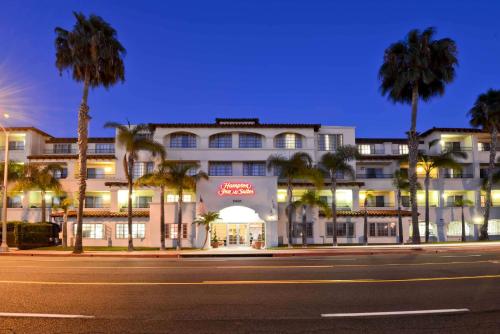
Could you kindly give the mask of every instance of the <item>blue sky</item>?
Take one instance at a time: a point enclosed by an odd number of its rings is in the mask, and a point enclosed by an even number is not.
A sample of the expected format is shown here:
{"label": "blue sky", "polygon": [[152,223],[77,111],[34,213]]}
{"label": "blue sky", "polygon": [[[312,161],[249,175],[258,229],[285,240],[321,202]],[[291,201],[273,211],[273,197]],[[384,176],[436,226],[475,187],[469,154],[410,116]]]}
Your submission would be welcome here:
{"label": "blue sky", "polygon": [[[92,136],[110,135],[112,131],[101,128],[105,121],[158,122],[210,122],[216,117],[257,117],[266,122],[303,122],[356,126],[358,136],[403,136],[409,125],[409,106],[393,104],[380,95],[377,74],[386,47],[405,36],[410,29],[435,26],[439,37],[451,37],[458,43],[460,64],[455,82],[448,87],[445,95],[420,106],[418,127],[421,131],[433,126],[461,127],[468,126],[466,114],[478,94],[490,88],[500,88],[500,25],[498,21],[500,1],[323,1],[319,0],[189,1],[19,1],[3,0],[0,15],[0,107],[8,108],[22,118],[14,122],[37,126],[57,136],[76,136],[76,114],[81,95],[81,86],[73,82],[67,73],[60,77],[54,66],[54,27],[71,28],[74,22],[72,10],[100,15],[117,29],[119,38],[126,49],[126,82],[108,90],[98,89],[91,92],[89,103],[92,117],[90,132]],[[21,89],[1,102],[2,85]]]}

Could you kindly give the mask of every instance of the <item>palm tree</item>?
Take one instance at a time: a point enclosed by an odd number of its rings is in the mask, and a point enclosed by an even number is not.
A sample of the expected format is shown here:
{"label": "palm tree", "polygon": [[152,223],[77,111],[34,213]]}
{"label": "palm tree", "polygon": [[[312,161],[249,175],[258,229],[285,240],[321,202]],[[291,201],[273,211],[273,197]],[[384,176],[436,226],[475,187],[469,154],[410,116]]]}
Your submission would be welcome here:
{"label": "palm tree", "polygon": [[150,127],[145,124],[139,124],[135,126],[128,125],[124,125],[114,122],[108,122],[103,126],[106,128],[115,128],[118,132],[116,138],[117,144],[125,149],[125,153],[123,157],[123,164],[128,186],[128,251],[133,251],[132,224],[132,209],[133,177],[134,164],[139,151],[146,151],[151,152],[154,156],[158,154],[163,157],[165,156],[165,151],[163,145],[153,140],[148,136],[143,135],[150,132]]}
{"label": "palm tree", "polygon": [[193,162],[187,162],[165,161],[163,164],[167,171],[168,175],[168,187],[174,189],[177,199],[177,244],[176,249],[181,250],[182,222],[182,217],[183,195],[185,190],[194,191],[198,181],[203,179],[207,180],[209,178],[207,173],[200,171],[193,175],[191,175],[191,171],[200,169],[199,163]]}
{"label": "palm tree", "polygon": [[50,164],[44,165],[32,163],[28,163],[24,167],[23,173],[16,182],[13,188],[14,191],[26,191],[39,190],[41,194],[41,222],[46,224],[46,193],[51,191],[57,194],[62,193],[62,187],[60,181],[54,175],[55,172],[63,168],[57,164]]}
{"label": "palm tree", "polygon": [[484,217],[484,222],[480,229],[480,240],[488,240],[488,223],[491,205],[491,192],[493,181],[493,176],[495,165],[497,146],[497,141],[498,131],[500,124],[500,90],[489,89],[486,93],[479,95],[474,105],[470,110],[468,114],[470,118],[470,122],[471,126],[482,129],[490,133],[490,149],[489,164],[485,189],[486,193],[486,199]]}
{"label": "palm tree", "polygon": [[[431,175],[432,172],[441,168],[446,168],[456,170],[461,170],[462,166],[456,161],[457,158],[466,159],[467,155],[465,152],[449,150],[445,150],[439,154],[432,155],[424,153],[419,153],[418,158],[419,167],[422,167],[425,175],[424,181],[425,195],[425,243],[428,243],[430,234],[429,227],[429,191]],[[429,149],[436,144],[440,140],[434,140],[429,143]]]}
{"label": "palm tree", "polygon": [[69,210],[73,205],[73,200],[67,197],[61,201],[57,207],[59,209],[62,211],[63,215],[62,234],[63,234],[62,241],[62,245],[65,249],[67,246],[67,234],[68,218],[68,214]]}
{"label": "palm tree", "polygon": [[116,30],[99,16],[93,15],[87,17],[81,13],[74,12],[76,23],[71,31],[59,27],[55,28],[56,37],[55,41],[56,55],[56,66],[61,74],[65,70],[71,71],[74,80],[83,83],[83,93],[78,114],[78,125],[79,171],[78,175],[79,181],[79,192],[77,216],[77,232],[75,242],[74,253],[82,253],[82,229],[83,209],[86,190],[86,170],[88,135],[88,124],[90,120],[88,102],[89,87],[96,88],[101,86],[108,88],[120,81],[123,82],[125,78],[124,65],[122,58],[125,54],[125,49],[118,40]]}
{"label": "palm tree", "polygon": [[201,215],[196,219],[194,221],[196,224],[204,226],[206,231],[205,238],[205,240],[202,248],[206,248],[208,239],[211,229],[211,224],[217,220],[219,219],[219,214],[220,213],[216,212],[209,211]]}
{"label": "palm tree", "polygon": [[161,162],[157,167],[156,170],[141,177],[135,181],[135,186],[149,186],[156,187],[160,189],[160,250],[165,250],[165,237],[166,233],[165,228],[165,189],[169,183],[169,174],[167,169],[164,163],[165,161],[162,155]]}
{"label": "palm tree", "polygon": [[332,196],[332,200],[331,209],[333,225],[333,246],[337,246],[337,209],[336,202],[337,180],[339,174],[348,175],[354,178],[356,174],[352,165],[348,163],[358,157],[358,151],[355,145],[346,145],[337,148],[336,152],[330,152],[326,153],[322,156],[319,164],[321,169],[328,173],[330,180],[330,188]]}
{"label": "palm tree", "polygon": [[267,163],[267,167],[269,171],[274,170],[279,173],[279,178],[286,180],[287,186],[287,202],[288,230],[288,246],[293,247],[292,222],[292,211],[293,181],[302,178],[306,178],[310,173],[312,165],[312,158],[307,153],[301,152],[296,152],[288,158],[278,154],[269,157]]}
{"label": "palm tree", "polygon": [[307,220],[307,208],[309,207],[311,208],[318,207],[324,210],[328,210],[328,203],[321,199],[314,190],[308,190],[303,193],[301,197],[296,201],[292,203],[292,207],[294,208],[302,207],[302,242],[303,246],[307,246],[307,226],[306,228]]}
{"label": "palm tree", "polygon": [[418,157],[418,151],[417,114],[419,100],[427,101],[435,96],[444,94],[446,84],[452,82],[455,76],[455,68],[458,63],[457,56],[457,48],[455,42],[448,38],[434,40],[435,28],[428,28],[422,32],[416,29],[409,32],[405,40],[394,43],[385,50],[384,61],[379,71],[379,78],[381,82],[381,92],[394,102],[399,103],[411,104],[411,123],[408,135],[409,157],[409,179],[413,234],[413,243],[420,243],[418,224],[418,208],[416,195],[417,189],[417,180],[416,169]]}
{"label": "palm tree", "polygon": [[363,243],[365,246],[368,245],[368,211],[367,209],[368,205],[368,201],[370,198],[371,200],[373,196],[371,195],[370,190],[367,190],[365,194],[364,201],[364,223],[363,228],[364,232],[363,237]]}
{"label": "palm tree", "polygon": [[464,208],[465,206],[469,206],[473,204],[473,201],[464,198],[458,199],[458,197],[455,201],[454,205],[457,207],[461,207],[461,240],[462,242],[466,242],[465,219],[464,214]]}
{"label": "palm tree", "polygon": [[400,244],[404,244],[403,228],[401,211],[402,199],[402,191],[407,191],[409,188],[409,183],[407,175],[400,170],[394,172],[393,185],[397,192],[397,198],[398,224],[399,236],[398,240]]}

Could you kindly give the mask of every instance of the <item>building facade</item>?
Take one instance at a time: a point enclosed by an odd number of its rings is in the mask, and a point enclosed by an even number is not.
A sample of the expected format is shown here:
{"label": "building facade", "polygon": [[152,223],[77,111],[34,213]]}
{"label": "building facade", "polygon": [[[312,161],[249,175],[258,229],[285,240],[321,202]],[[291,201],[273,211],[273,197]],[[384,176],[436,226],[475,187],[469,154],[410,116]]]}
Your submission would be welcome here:
{"label": "building facade", "polygon": [[[337,234],[339,243],[362,243],[364,236],[364,216],[368,218],[368,243],[396,243],[398,234],[397,201],[393,181],[395,171],[408,168],[402,159],[409,149],[404,138],[355,138],[355,127],[329,126],[314,124],[267,124],[255,119],[216,119],[215,123],[151,123],[151,132],[143,134],[164,145],[168,160],[183,162],[198,162],[210,179],[198,182],[196,190],[184,193],[184,207],[178,208],[176,195],[171,188],[165,193],[166,237],[168,247],[175,246],[177,235],[177,210],[183,210],[182,247],[202,247],[206,237],[204,228],[192,222],[201,211],[219,211],[220,219],[213,225],[210,240],[216,236],[221,247],[250,247],[259,242],[269,248],[288,243],[288,225],[286,211],[287,195],[285,181],[279,178],[279,171],[267,169],[266,162],[271,155],[291,156],[295,151],[308,153],[316,165],[324,153],[333,152],[341,145],[357,145],[361,157],[352,163],[356,176],[340,175],[336,201],[339,212]],[[456,207],[457,200],[467,200],[464,212],[468,239],[478,238],[485,197],[480,188],[489,155],[489,135],[476,129],[434,128],[420,134],[420,150],[433,154],[448,150],[465,152],[467,157],[460,160],[461,168],[456,170],[435,170],[430,181],[430,214],[431,238],[439,241],[460,240],[462,207]],[[127,245],[127,194],[125,174],[121,161],[125,153],[113,137],[103,138],[89,138],[87,169],[87,189],[83,221],[84,245]],[[61,214],[56,208],[62,197],[77,198],[78,155],[76,138],[56,138],[36,128],[10,128],[9,143],[10,159],[22,163],[56,163],[64,168],[56,174],[66,194],[46,194],[48,215],[56,222],[61,222]],[[133,236],[135,246],[158,247],[160,240],[160,197],[158,189],[142,187],[133,190]],[[293,243],[332,244],[334,230],[331,220],[315,207],[293,209]],[[40,220],[41,195],[37,190],[22,193],[8,192],[8,220],[35,222]],[[500,188],[492,192],[493,203],[489,231],[493,238],[500,237]],[[147,152],[140,152],[133,174],[137,178],[153,170],[158,161]],[[409,197],[403,192],[403,240],[410,239]],[[313,185],[300,179],[294,184],[293,199],[297,199]],[[71,210],[68,231],[70,243],[74,240],[76,214]],[[421,221],[424,216],[424,192],[419,190],[417,196]],[[332,199],[327,183],[324,188],[316,190],[330,204]],[[419,180],[422,184],[422,169],[418,168]],[[425,228],[421,222],[421,236]]]}

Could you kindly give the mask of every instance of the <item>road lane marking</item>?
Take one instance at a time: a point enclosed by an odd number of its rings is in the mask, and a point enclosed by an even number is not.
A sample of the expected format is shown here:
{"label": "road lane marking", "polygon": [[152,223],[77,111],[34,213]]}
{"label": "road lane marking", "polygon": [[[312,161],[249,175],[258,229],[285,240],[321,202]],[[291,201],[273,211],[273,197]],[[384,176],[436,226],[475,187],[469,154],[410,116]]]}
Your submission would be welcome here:
{"label": "road lane marking", "polygon": [[16,313],[0,312],[0,317],[18,317],[39,318],[59,318],[80,319],[92,319],[96,317],[94,316],[83,315],[61,314],[55,314],[33,313]]}
{"label": "road lane marking", "polygon": [[439,257],[446,258],[455,258],[472,257],[479,257],[483,256],[478,254],[476,255],[453,255],[441,256]]}
{"label": "road lane marking", "polygon": [[187,282],[105,282],[79,282],[57,281],[25,281],[1,280],[0,284],[31,285],[42,285],[95,286],[101,285],[104,286],[158,286],[202,285],[271,285],[316,284],[357,284],[376,283],[397,283],[420,282],[445,281],[462,280],[496,279],[500,279],[500,274],[496,275],[465,276],[445,277],[430,277],[416,278],[394,279],[347,279],[305,280],[245,280],[223,281],[209,281]]}
{"label": "road lane marking", "polygon": [[383,316],[404,315],[408,315],[431,314],[440,314],[459,313],[463,313],[470,312],[470,310],[466,308],[461,309],[442,309],[426,310],[404,311],[377,312],[355,313],[339,313],[325,314],[321,314],[321,317],[327,318],[334,317],[370,317]]}
{"label": "road lane marking", "polygon": [[37,266],[33,265],[11,266],[4,266],[0,265],[0,268],[12,269],[21,268],[32,268],[55,269],[103,269],[107,270],[112,269],[165,269],[169,270],[192,269],[292,269],[337,268],[370,267],[398,266],[416,266],[439,265],[475,264],[482,264],[486,263],[495,264],[499,264],[499,260],[482,260],[478,261],[463,261],[441,262],[408,263],[357,264],[342,264],[320,265],[261,265],[239,266],[168,266]]}

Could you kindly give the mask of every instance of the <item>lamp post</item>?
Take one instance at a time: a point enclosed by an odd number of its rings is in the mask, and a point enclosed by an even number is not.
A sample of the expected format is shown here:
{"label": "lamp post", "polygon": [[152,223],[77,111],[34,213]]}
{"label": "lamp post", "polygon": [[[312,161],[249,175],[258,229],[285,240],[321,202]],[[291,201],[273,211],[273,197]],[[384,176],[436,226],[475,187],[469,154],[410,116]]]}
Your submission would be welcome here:
{"label": "lamp post", "polygon": [[[2,218],[2,242],[0,246],[0,252],[8,252],[7,237],[7,193],[8,173],[9,151],[9,137],[8,132],[0,123],[0,129],[4,132],[5,136],[5,143],[4,168],[3,184],[2,199],[2,211],[3,209]],[[9,118],[9,114],[5,113],[3,118]]]}

